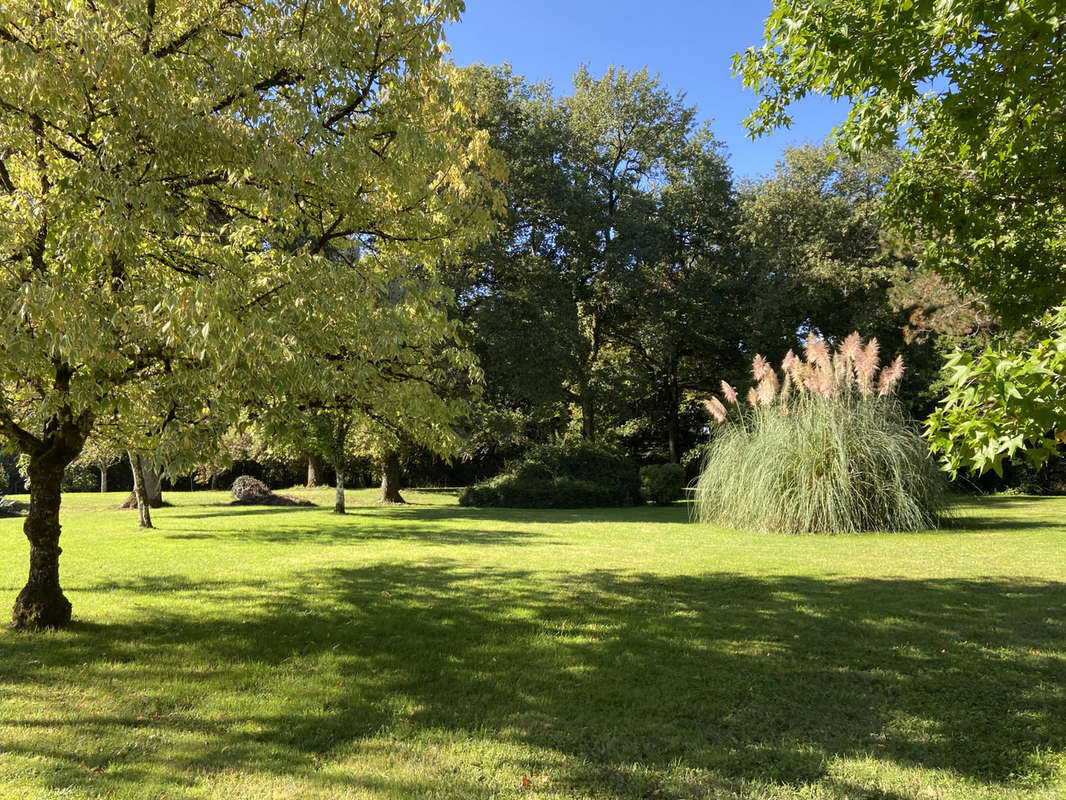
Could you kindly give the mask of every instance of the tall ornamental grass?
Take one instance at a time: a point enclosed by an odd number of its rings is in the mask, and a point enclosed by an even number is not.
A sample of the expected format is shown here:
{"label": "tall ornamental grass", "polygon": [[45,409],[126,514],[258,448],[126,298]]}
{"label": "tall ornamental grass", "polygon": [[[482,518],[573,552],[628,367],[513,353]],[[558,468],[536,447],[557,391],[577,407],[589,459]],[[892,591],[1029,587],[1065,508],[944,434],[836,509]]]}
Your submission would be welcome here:
{"label": "tall ornamental grass", "polygon": [[803,358],[789,351],[779,373],[760,355],[752,363],[756,383],[743,404],[729,384],[722,382],[724,402],[716,397],[706,402],[709,414],[722,425],[709,447],[696,491],[695,513],[700,521],[750,530],[790,533],[851,533],[865,531],[912,531],[936,527],[946,500],[946,481],[929,456],[928,447],[895,399],[895,391],[904,370],[901,357],[881,370],[876,338],[866,343],[854,332],[832,353],[824,341],[809,336]]}

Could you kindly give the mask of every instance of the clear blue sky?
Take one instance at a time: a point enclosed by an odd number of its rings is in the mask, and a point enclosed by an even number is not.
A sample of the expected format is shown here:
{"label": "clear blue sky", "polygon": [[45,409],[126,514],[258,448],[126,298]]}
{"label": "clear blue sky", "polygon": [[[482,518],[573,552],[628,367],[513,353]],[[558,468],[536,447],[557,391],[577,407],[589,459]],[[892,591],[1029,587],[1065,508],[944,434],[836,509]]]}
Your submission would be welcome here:
{"label": "clear blue sky", "polygon": [[683,91],[688,102],[697,106],[703,119],[711,119],[715,135],[726,144],[733,170],[739,179],[771,172],[785,146],[822,141],[846,114],[846,108],[821,98],[809,98],[796,108],[794,127],[751,142],[741,122],[755,104],[755,97],[732,74],[732,54],[761,41],[764,21],[770,10],[770,0],[557,0],[466,0],[467,9],[460,23],[450,26],[446,34],[456,64],[510,62],[515,72],[531,79],[551,79],[558,94],[569,92],[570,78],[583,62],[597,75],[612,64],[634,70],[647,66],[670,91]]}

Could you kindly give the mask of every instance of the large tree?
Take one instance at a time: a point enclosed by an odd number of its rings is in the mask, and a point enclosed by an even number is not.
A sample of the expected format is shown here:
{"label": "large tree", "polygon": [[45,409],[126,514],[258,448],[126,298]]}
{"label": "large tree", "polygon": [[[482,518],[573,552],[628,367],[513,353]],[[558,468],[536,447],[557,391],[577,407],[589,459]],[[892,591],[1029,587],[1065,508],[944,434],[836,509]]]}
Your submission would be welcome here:
{"label": "large tree", "polygon": [[730,373],[744,360],[742,346],[753,292],[737,240],[737,201],[729,168],[717,142],[706,127],[685,142],[666,167],[662,183],[649,192],[653,201],[648,220],[658,231],[653,246],[645,249],[643,258],[635,262],[626,300],[614,315],[611,335],[622,374],[620,393],[628,397],[617,406],[640,404],[646,408],[646,416],[656,434],[655,456],[664,452],[669,460],[679,464],[684,449],[681,410],[686,398],[696,391],[703,395],[717,389],[712,377]]}
{"label": "large tree", "polygon": [[[508,162],[507,216],[494,238],[467,256],[468,275],[460,294],[485,368],[488,395],[524,411],[531,421],[550,420],[564,429],[569,421],[568,404],[576,411],[584,438],[595,439],[618,348],[643,338],[659,378],[669,381],[669,363],[659,375],[661,337],[634,318],[642,302],[652,315],[652,295],[659,306],[668,296],[686,301],[682,292],[660,291],[662,277],[673,269],[674,279],[685,273],[698,245],[689,246],[688,232],[672,225],[728,228],[729,175],[712,136],[694,129],[695,110],[647,72],[612,68],[599,77],[582,68],[574,77],[573,93],[558,100],[548,86],[528,84],[505,69],[473,68],[482,110],[481,121]],[[703,181],[708,196],[689,198],[688,220],[680,220],[681,189],[673,195],[668,216],[664,211],[664,186],[674,181]],[[676,319],[669,339],[687,323]]]}
{"label": "large tree", "polygon": [[[72,612],[59,583],[59,485],[65,466],[79,455],[98,415],[136,407],[144,388],[165,381],[169,391],[202,399],[253,392],[278,376],[295,387],[302,378],[293,371],[274,370],[304,338],[318,336],[330,317],[351,321],[349,356],[374,371],[374,348],[399,347],[397,333],[356,309],[411,262],[430,266],[477,231],[489,212],[479,200],[485,137],[471,132],[465,104],[439,61],[441,27],[462,8],[459,1],[417,2],[227,0],[18,2],[0,8],[0,409],[0,433],[29,458],[31,509],[24,528],[30,543],[30,578],[15,603],[13,625],[22,628],[64,625]],[[394,255],[338,267],[323,251],[336,241],[358,241],[371,252]]]}

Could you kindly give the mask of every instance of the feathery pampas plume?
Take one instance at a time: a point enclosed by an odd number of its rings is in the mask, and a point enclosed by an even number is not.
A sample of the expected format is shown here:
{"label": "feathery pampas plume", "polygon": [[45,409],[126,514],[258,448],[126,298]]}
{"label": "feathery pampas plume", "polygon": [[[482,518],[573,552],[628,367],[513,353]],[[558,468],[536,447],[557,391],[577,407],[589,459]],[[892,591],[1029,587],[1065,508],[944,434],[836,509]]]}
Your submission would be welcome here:
{"label": "feathery pampas plume", "polygon": [[727,413],[725,408],[716,396],[704,401],[705,407],[712,418],[719,423],[723,423],[727,417]]}
{"label": "feathery pampas plume", "polygon": [[[945,481],[929,456],[927,444],[899,405],[891,399],[905,370],[900,356],[879,372],[878,341],[864,342],[857,332],[850,335],[832,353],[827,343],[813,335],[807,338],[804,360],[790,351],[781,364],[782,380],[761,354],[753,360],[752,371],[757,383],[747,393],[749,408],[737,403],[736,389],[722,381],[723,396],[742,411],[712,437],[696,491],[695,513],[701,521],[748,529],[792,533],[829,533],[877,530],[919,530],[937,526],[946,498]],[[705,402],[711,416],[720,423],[726,422],[726,409],[716,397]]]}

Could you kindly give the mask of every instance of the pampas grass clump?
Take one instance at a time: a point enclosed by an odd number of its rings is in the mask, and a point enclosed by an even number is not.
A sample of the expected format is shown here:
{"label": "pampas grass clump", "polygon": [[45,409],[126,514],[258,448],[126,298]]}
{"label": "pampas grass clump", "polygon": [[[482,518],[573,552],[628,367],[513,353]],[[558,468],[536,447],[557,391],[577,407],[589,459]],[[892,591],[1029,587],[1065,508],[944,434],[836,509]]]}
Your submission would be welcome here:
{"label": "pampas grass clump", "polygon": [[946,499],[946,481],[929,456],[927,444],[904,415],[893,393],[904,371],[901,358],[879,371],[876,339],[864,344],[858,334],[851,334],[834,354],[821,339],[809,338],[804,359],[789,352],[782,365],[782,377],[759,355],[752,366],[756,382],[744,407],[733,388],[723,382],[723,397],[737,409],[734,420],[718,398],[707,401],[708,412],[723,426],[708,448],[696,495],[696,515],[700,521],[752,530],[789,533],[852,533],[864,531],[913,531],[936,527]]}

